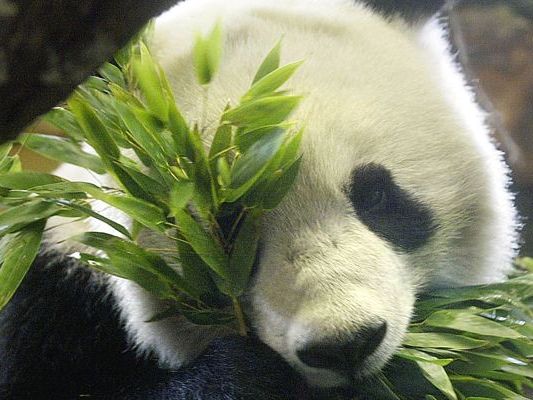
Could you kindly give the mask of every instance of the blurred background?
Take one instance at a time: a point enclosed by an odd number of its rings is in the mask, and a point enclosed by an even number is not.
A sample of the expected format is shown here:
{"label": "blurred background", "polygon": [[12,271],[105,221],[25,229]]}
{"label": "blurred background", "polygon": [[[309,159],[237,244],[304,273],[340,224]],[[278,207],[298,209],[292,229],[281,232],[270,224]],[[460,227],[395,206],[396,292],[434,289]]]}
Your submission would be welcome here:
{"label": "blurred background", "polygon": [[[524,222],[522,250],[520,254],[533,256],[533,50],[533,0],[464,0],[456,3],[451,9],[449,17],[451,29],[451,36],[470,83],[474,89],[482,106],[490,113],[489,123],[492,127],[495,139],[505,154],[512,171],[517,206]],[[27,151],[22,151],[24,168],[42,170],[52,170],[56,165]],[[59,134],[45,124],[39,122],[31,128],[35,132]]]}
{"label": "blurred background", "polygon": [[522,233],[523,242],[521,254],[533,256],[533,16],[533,0],[466,0],[457,3],[451,10],[450,17],[452,37],[458,51],[459,59],[464,66],[471,85],[474,87],[480,103],[490,114],[489,122],[493,130],[495,139],[505,154],[512,171],[517,206],[525,224]]}

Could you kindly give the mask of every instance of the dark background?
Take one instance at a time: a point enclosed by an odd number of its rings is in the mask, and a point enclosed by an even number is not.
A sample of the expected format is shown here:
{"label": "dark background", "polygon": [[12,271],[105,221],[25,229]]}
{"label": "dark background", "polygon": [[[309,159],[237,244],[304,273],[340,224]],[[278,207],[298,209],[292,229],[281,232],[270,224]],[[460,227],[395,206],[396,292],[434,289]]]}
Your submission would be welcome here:
{"label": "dark background", "polygon": [[464,1],[455,6],[452,10],[450,19],[454,41],[458,47],[461,61],[465,66],[471,83],[476,90],[480,102],[490,113],[490,120],[496,140],[505,153],[512,172],[517,206],[525,224],[522,233],[523,242],[521,254],[533,256],[533,69],[533,0],[522,0],[520,1]]}

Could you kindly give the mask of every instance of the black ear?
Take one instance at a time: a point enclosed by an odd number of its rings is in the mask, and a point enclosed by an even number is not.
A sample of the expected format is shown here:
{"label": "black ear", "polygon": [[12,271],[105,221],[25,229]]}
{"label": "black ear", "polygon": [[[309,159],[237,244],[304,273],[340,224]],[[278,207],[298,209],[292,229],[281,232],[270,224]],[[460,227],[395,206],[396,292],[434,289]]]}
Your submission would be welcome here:
{"label": "black ear", "polygon": [[414,21],[432,16],[442,8],[446,2],[446,0],[365,0],[366,3],[377,11],[387,16],[392,16],[399,15],[409,21]]}

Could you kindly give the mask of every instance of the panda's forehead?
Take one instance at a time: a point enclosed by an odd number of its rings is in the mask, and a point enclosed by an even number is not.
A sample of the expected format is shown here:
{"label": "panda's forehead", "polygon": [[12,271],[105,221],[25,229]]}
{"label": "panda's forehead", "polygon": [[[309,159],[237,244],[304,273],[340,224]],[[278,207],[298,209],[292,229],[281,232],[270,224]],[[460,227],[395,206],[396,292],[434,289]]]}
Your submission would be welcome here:
{"label": "panda's forehead", "polygon": [[[358,165],[372,163],[383,165],[391,170],[400,184],[420,188],[428,188],[428,179],[445,173],[449,181],[462,181],[465,170],[473,177],[475,166],[466,165],[464,160],[475,160],[476,152],[447,103],[437,84],[438,79],[427,61],[427,53],[417,44],[415,33],[405,26],[389,24],[378,15],[360,7],[348,7],[349,2],[338,2],[344,6],[326,10],[311,6],[308,12],[301,2],[294,1],[291,6],[301,5],[290,19],[275,17],[287,13],[287,7],[265,7],[228,11],[222,11],[226,42],[220,71],[211,85],[207,114],[216,117],[229,101],[235,103],[246,90],[261,60],[276,41],[282,37],[282,64],[303,59],[304,63],[288,84],[293,92],[305,95],[302,104],[293,117],[305,126],[303,149],[305,163],[304,174],[327,180],[326,184],[339,188]],[[191,100],[203,98],[202,89],[194,85],[190,49],[181,49],[182,53],[159,54],[163,66],[170,65],[180,72],[175,76],[170,73],[170,80],[179,96],[177,102],[191,120],[202,114],[202,102]],[[318,17],[335,24],[339,29],[327,29],[325,24],[315,24]],[[446,182],[437,179],[431,189],[435,194],[441,183],[446,187]],[[183,30],[195,30],[185,22]],[[163,35],[165,31],[161,26],[158,34]]]}

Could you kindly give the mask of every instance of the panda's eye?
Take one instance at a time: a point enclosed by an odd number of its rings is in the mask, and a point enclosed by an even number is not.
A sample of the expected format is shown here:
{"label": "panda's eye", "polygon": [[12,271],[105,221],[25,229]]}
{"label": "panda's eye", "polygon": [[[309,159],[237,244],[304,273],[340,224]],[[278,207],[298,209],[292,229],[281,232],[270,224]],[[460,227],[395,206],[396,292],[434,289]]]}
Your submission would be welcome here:
{"label": "panda's eye", "polygon": [[421,246],[428,241],[437,227],[430,209],[423,203],[396,184],[389,170],[379,164],[366,164],[355,169],[352,174],[350,183],[345,188],[345,192],[351,203],[360,221],[377,234],[402,249],[408,251],[414,250]]}
{"label": "panda's eye", "polygon": [[358,201],[358,208],[364,211],[370,211],[378,209],[382,207],[386,204],[386,193],[384,188],[380,187],[376,187],[372,189],[367,193],[364,193]]}
{"label": "panda's eye", "polygon": [[369,164],[361,167],[355,170],[352,176],[352,180],[348,191],[348,195],[355,209],[359,213],[378,212],[383,211],[390,205],[388,200],[392,200],[389,193],[392,181],[387,169],[373,164]]}

